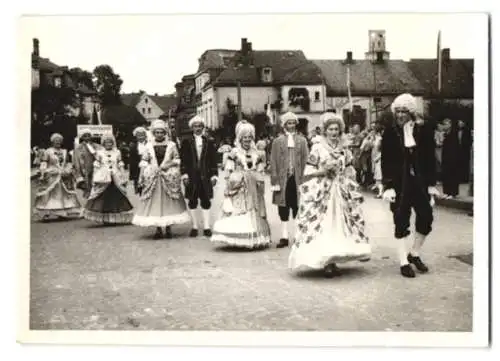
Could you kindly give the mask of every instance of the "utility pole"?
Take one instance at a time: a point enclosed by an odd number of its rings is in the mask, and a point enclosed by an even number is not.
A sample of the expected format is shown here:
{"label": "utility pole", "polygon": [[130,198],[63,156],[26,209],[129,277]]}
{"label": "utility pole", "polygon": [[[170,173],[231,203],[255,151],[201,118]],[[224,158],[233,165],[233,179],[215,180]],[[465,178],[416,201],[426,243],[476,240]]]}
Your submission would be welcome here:
{"label": "utility pole", "polygon": [[242,115],[241,98],[241,84],[238,80],[237,85],[237,91],[238,113],[238,121],[239,123],[242,119]]}

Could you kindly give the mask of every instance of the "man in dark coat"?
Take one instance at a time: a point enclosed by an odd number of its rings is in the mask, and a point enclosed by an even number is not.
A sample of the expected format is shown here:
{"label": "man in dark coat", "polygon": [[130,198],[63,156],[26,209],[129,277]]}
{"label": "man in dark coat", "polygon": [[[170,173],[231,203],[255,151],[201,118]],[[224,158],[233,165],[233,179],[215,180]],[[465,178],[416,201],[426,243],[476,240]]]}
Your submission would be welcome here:
{"label": "man in dark coat", "polygon": [[[428,268],[420,258],[420,251],[426,237],[432,231],[434,196],[440,195],[436,188],[436,166],[434,133],[432,128],[416,117],[417,106],[415,98],[409,94],[402,94],[395,99],[391,107],[393,117],[392,121],[387,125],[382,137],[381,156],[383,183],[385,191],[383,197],[390,202],[395,230],[394,234],[399,247],[400,272],[405,277],[413,278],[416,274],[410,264],[415,266],[422,273],[428,272]],[[412,207],[416,214],[414,244],[409,252],[406,246],[406,239],[410,234],[410,218]]]}
{"label": "man in dark coat", "polygon": [[213,188],[216,184],[218,179],[218,172],[216,148],[214,142],[203,134],[205,125],[204,119],[199,116],[195,116],[189,122],[189,127],[193,130],[193,135],[182,142],[181,151],[181,171],[182,177],[185,187],[185,197],[188,201],[188,206],[190,210],[193,222],[193,228],[190,234],[191,237],[196,237],[198,233],[197,208],[199,203],[202,209],[203,219],[204,235],[209,238],[212,234],[210,224],[210,215],[211,201],[213,197]]}

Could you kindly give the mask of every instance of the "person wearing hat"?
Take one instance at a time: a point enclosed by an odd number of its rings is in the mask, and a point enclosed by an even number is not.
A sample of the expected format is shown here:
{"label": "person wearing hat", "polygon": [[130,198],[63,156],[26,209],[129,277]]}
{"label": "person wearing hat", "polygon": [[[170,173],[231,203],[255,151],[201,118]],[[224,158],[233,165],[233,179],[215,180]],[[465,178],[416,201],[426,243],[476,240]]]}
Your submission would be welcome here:
{"label": "person wearing hat", "polygon": [[302,182],[304,170],[308,156],[309,151],[307,141],[305,137],[297,132],[298,118],[294,113],[288,112],[282,116],[281,120],[284,133],[277,137],[272,144],[270,161],[271,179],[271,189],[273,192],[273,204],[277,205],[282,229],[281,237],[277,247],[281,248],[289,246],[289,239],[288,224],[291,212],[294,219],[296,218],[299,204],[298,193],[298,186]]}
{"label": "person wearing hat", "polygon": [[185,187],[185,197],[188,201],[188,205],[193,223],[193,227],[190,233],[191,238],[198,236],[199,228],[199,221],[197,218],[197,209],[200,204],[203,218],[203,235],[209,238],[212,234],[210,223],[210,216],[211,202],[214,193],[213,188],[216,184],[218,179],[218,171],[216,147],[213,140],[204,135],[205,122],[203,118],[197,115],[192,118],[189,122],[189,126],[193,133],[192,136],[184,140],[181,147],[181,171],[182,177]]}
{"label": "person wearing hat", "polygon": [[147,130],[143,127],[138,127],[134,129],[133,134],[136,139],[136,143],[131,147],[130,154],[130,164],[129,179],[134,183],[134,189],[136,194],[140,194],[142,190],[139,184],[140,170],[139,165],[141,158],[145,151],[147,146],[148,142]]}
{"label": "person wearing hat", "polygon": [[[434,132],[430,126],[416,117],[417,107],[416,99],[410,94],[405,93],[397,97],[391,105],[392,121],[387,124],[382,136],[381,147],[381,164],[384,190],[383,199],[390,202],[390,206],[393,216],[395,241],[397,245],[400,264],[400,272],[404,277],[415,278],[415,273],[411,264],[421,273],[428,273],[428,267],[423,263],[420,252],[426,238],[432,230],[434,197],[440,195],[436,188],[436,164]],[[406,240],[411,234],[409,227],[412,207],[416,214],[415,231],[412,247],[408,250],[406,244]]]}
{"label": "person wearing hat", "polygon": [[[156,226],[155,240],[164,237],[173,238],[171,227],[173,225],[189,223],[191,219],[182,195],[181,187],[180,166],[181,161],[175,143],[168,139],[168,128],[164,121],[158,119],[152,122],[150,129],[153,135],[153,140],[147,144],[140,163],[141,172],[139,184],[142,188],[141,201],[132,222],[135,225],[143,227]],[[165,227],[165,233],[163,233],[162,227]]]}
{"label": "person wearing hat", "polygon": [[99,145],[92,141],[92,131],[88,128],[83,130],[79,143],[74,152],[74,166],[77,188],[83,190],[83,196],[86,200],[89,197],[92,185],[93,171],[96,152],[100,147]]}
{"label": "person wearing hat", "polygon": [[40,160],[40,168],[39,185],[35,197],[35,213],[45,220],[51,217],[65,218],[80,215],[81,211],[81,205],[78,199],[76,191],[74,187],[74,180],[72,166],[69,155],[67,150],[62,148],[63,138],[62,134],[54,133],[50,138],[51,146],[44,152]]}

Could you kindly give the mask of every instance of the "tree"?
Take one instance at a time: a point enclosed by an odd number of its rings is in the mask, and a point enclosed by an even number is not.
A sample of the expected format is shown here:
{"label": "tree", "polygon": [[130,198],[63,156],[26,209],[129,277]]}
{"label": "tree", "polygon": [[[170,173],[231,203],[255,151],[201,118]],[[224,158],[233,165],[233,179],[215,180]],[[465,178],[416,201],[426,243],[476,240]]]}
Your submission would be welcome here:
{"label": "tree", "polygon": [[72,79],[78,84],[84,85],[85,86],[91,90],[95,90],[94,84],[93,81],[93,74],[90,72],[83,70],[80,68],[73,68],[69,70]]}
{"label": "tree", "polygon": [[103,106],[112,105],[120,105],[121,101],[120,92],[123,81],[118,74],[114,72],[111,66],[107,65],[99,65],[94,69],[93,74],[94,84],[97,91],[99,97]]}

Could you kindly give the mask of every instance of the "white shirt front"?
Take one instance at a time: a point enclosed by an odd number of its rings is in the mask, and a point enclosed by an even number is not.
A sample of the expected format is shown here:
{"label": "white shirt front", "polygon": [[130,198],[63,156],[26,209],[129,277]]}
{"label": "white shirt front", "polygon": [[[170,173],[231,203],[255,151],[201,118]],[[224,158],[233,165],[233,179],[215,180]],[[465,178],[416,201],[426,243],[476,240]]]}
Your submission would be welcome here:
{"label": "white shirt front", "polygon": [[411,121],[408,122],[403,125],[404,137],[404,144],[406,148],[411,148],[416,146],[416,144],[415,140],[413,136],[413,131],[415,123]]}
{"label": "white shirt front", "polygon": [[195,140],[195,144],[198,158],[199,160],[201,157],[202,150],[203,144],[203,140],[202,136],[194,135]]}
{"label": "white shirt front", "polygon": [[139,155],[143,155],[145,152],[147,148],[147,142],[139,142],[138,145],[138,153]]}

